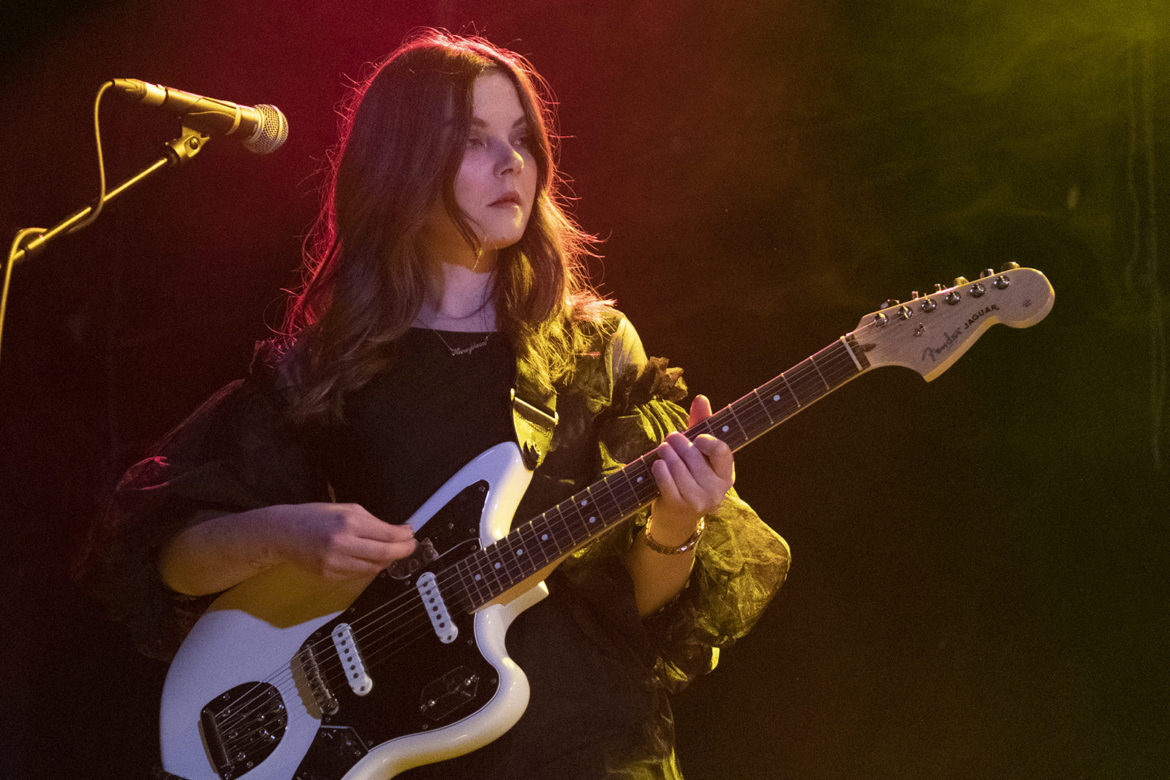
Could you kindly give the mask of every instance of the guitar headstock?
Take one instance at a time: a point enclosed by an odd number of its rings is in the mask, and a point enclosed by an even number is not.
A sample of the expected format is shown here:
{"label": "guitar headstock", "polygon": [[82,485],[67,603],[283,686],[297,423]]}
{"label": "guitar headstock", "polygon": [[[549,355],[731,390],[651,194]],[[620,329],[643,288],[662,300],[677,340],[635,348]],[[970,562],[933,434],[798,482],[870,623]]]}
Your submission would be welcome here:
{"label": "guitar headstock", "polygon": [[1013,262],[999,272],[985,271],[973,282],[960,276],[950,288],[937,287],[935,292],[906,302],[888,301],[885,307],[863,317],[851,335],[860,347],[871,366],[898,365],[914,369],[929,382],[939,375],[964,353],[987,328],[998,322],[1016,328],[1030,327],[1043,319],[1053,306],[1054,292],[1046,277],[1039,270],[1018,267]]}

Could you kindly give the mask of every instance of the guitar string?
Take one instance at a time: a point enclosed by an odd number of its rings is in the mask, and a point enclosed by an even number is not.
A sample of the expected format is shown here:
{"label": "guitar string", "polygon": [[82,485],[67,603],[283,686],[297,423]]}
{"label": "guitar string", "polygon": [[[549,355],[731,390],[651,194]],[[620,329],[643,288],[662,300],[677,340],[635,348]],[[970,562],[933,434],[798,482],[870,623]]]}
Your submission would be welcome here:
{"label": "guitar string", "polygon": [[[395,601],[406,601],[396,609],[386,610],[377,610],[385,614],[373,616],[380,622],[390,620],[396,623],[396,640],[394,646],[377,644],[377,634],[369,631],[370,627],[363,627],[369,636],[363,637],[367,642],[371,639],[375,640],[373,644],[375,651],[369,654],[368,663],[376,663],[387,650],[392,654],[410,645],[431,633],[427,625],[428,621],[424,609],[421,616],[416,614],[413,619],[406,623],[398,619],[404,609],[409,609],[414,600],[412,592],[408,591],[400,595]],[[748,404],[738,416],[733,408],[748,397],[746,396],[734,404],[730,405],[719,412],[731,418],[727,423],[734,422],[740,429],[746,444],[750,439],[744,429],[752,430],[766,419],[769,427],[778,423],[775,417],[767,412],[767,404],[762,401],[758,388],[748,395],[755,395],[756,404]],[[794,382],[798,388],[806,383],[811,377],[814,372],[818,374],[827,369],[832,368],[832,363],[827,363],[821,368],[815,361],[816,355],[786,372],[777,379],[791,375],[791,380],[785,379],[786,384],[790,385]],[[457,563],[439,573],[435,579],[442,577],[444,582],[440,587],[441,591],[454,584],[453,580],[458,579],[458,584],[462,586],[461,590],[470,595],[466,572]],[[707,419],[705,429],[703,425],[695,426],[693,430],[694,436],[709,431],[712,423],[719,424],[723,422],[718,414]],[[831,385],[822,374],[820,378],[825,386],[824,392],[818,393],[818,397],[834,389],[839,378],[835,370],[830,375],[834,381]],[[780,422],[802,408],[805,404],[801,404],[797,394],[793,391],[792,398],[798,406],[789,409],[787,414],[781,415]],[[839,356],[837,360],[846,370],[843,375],[856,374],[856,366],[852,366],[852,357],[847,361],[841,360]],[[253,699],[262,701],[258,706],[264,706],[268,703],[264,689]],[[530,530],[531,523],[520,526],[517,530],[517,535],[522,536],[525,530]],[[563,526],[567,512],[558,512]],[[246,710],[238,715],[237,720],[248,717]],[[521,575],[529,575],[539,569],[538,567],[529,572],[521,570]],[[329,684],[336,684],[337,680],[330,675]],[[320,644],[328,646],[331,640],[321,640]],[[264,740],[268,738],[258,731],[257,735]],[[232,749],[237,751],[240,747],[233,743]],[[291,672],[286,682],[293,682]],[[356,633],[360,627],[355,625],[354,629]],[[840,342],[834,342],[827,350]],[[586,489],[592,491],[594,485]],[[503,540],[509,540],[511,534]],[[376,632],[378,626],[372,626]],[[369,622],[367,618],[361,622]],[[570,536],[571,543],[575,540]],[[558,544],[558,551],[562,548]],[[281,691],[282,686],[276,688]],[[287,687],[283,692],[287,693]],[[772,384],[777,380],[773,379]],[[767,384],[760,387],[767,387]]]}
{"label": "guitar string", "polygon": [[[734,422],[739,429],[743,440],[736,448],[744,445],[783,422],[807,406],[828,394],[862,373],[869,367],[861,368],[856,364],[857,358],[845,341],[839,340],[765,384],[749,393],[754,396],[757,403],[740,409],[742,416],[736,413],[735,407],[740,405],[740,401],[747,400],[745,396],[697,426],[693,426],[687,433],[695,436],[711,432],[713,425],[726,425],[722,432],[730,434],[730,423]],[[452,602],[461,601],[458,596],[469,596],[471,602],[465,606],[473,607],[478,596],[479,585],[475,585],[476,595],[472,595],[467,585],[467,573],[460,564],[466,559],[460,561],[436,574],[436,583],[441,578],[443,582],[440,587],[440,593],[458,577],[462,589],[453,593]],[[760,389],[769,388],[767,392],[779,391],[781,380],[796,406],[784,410],[778,419],[771,414],[768,406],[761,396]],[[793,386],[801,387],[810,381],[812,374],[809,369],[817,373],[825,388],[824,392],[819,389],[812,393],[812,402],[801,403],[800,395]],[[421,624],[422,633],[409,632],[414,635],[410,637],[403,636],[401,632],[395,632],[403,641],[399,641],[399,645],[403,648],[411,644],[422,636],[428,636],[431,632],[425,628],[427,623],[416,618],[410,622],[411,628]],[[501,543],[510,545],[513,538],[522,537],[525,530],[535,534],[531,527],[535,520],[516,528],[516,533],[511,533],[489,547],[502,549]],[[413,600],[413,593],[407,591],[394,600],[408,602],[397,609],[398,614],[410,606],[409,602]],[[878,323],[875,321],[862,324],[849,335],[855,336]],[[756,430],[755,426],[764,422],[763,417],[767,417],[768,423],[752,435],[748,432]],[[393,610],[375,619],[383,623],[395,611]],[[839,344],[843,346],[845,350],[838,350],[836,355],[826,354]],[[830,368],[834,369],[843,368],[841,372],[834,370],[831,375],[826,375],[825,370]],[[556,512],[563,525],[565,521],[564,512]],[[778,402],[782,395],[776,392],[773,397],[773,402]],[[726,420],[718,419],[723,413],[732,419]],[[542,520],[547,519],[548,511],[537,518]],[[570,545],[577,543],[570,532]],[[593,485],[585,489],[592,496]],[[823,358],[824,364],[816,362],[819,355]],[[476,552],[488,552],[488,547]],[[558,544],[558,554],[563,550]],[[499,568],[501,562],[497,562],[495,568]],[[371,615],[375,612],[385,610],[372,610]],[[608,529],[610,524],[602,524]],[[319,645],[327,643],[322,640]],[[749,425],[744,425],[745,419]],[[370,638],[376,638],[372,633]],[[643,458],[637,460],[642,463]]]}
{"label": "guitar string", "polygon": [[[389,610],[381,609],[371,611],[370,616],[379,622],[389,621],[399,623],[396,627],[397,641],[392,642],[399,647],[390,647],[383,645],[384,649],[390,650],[392,654],[414,643],[419,639],[432,633],[427,624],[430,622],[425,613],[425,609],[421,609],[421,603],[416,602],[420,608],[421,615],[416,614],[412,620],[404,624],[399,618],[403,610],[410,608],[415,593],[408,591],[398,596],[394,601],[407,602]],[[745,443],[751,439],[746,436],[745,427],[750,429],[766,420],[771,425],[778,424],[775,418],[767,412],[767,405],[760,400],[758,390],[752,391],[757,397],[757,404],[746,405],[746,414],[736,415],[732,404],[720,411],[731,419],[725,422],[719,419],[719,415],[714,415],[707,420],[707,428],[711,429],[711,423],[720,424],[729,424],[733,421],[744,434]],[[775,383],[777,379],[791,376],[791,380],[786,380],[787,384],[795,383],[798,388],[808,382],[814,374],[819,374],[818,365],[815,361],[816,354],[761,387],[762,388]],[[443,584],[439,586],[441,592],[444,586],[454,585],[453,580],[457,576],[463,586],[462,590],[467,591],[466,573],[459,570],[458,564],[454,564],[436,575],[436,579],[443,578]],[[847,369],[845,375],[858,373],[850,358],[846,355],[837,357],[837,362]],[[376,633],[371,633],[370,627],[376,632],[380,626],[362,626],[365,641],[374,640],[374,648],[378,647],[377,642],[379,638]],[[800,402],[797,393],[792,391],[791,395],[797,406],[786,414],[781,416],[780,422],[809,404]],[[818,381],[826,386],[824,391],[817,394],[818,398],[834,389],[835,385],[825,381],[825,377],[818,377]],[[386,653],[377,651],[369,654],[369,663],[373,663]],[[319,645],[329,646],[332,642],[331,638],[320,640]],[[355,624],[360,621],[356,618],[352,623],[356,635],[360,628]],[[336,685],[338,678],[331,677],[327,683]],[[515,529],[521,534],[530,523]],[[695,435],[708,431],[697,430],[703,425],[695,426]],[[241,713],[237,710],[238,718],[247,717],[247,712]],[[267,701],[265,694],[262,690],[256,699],[263,698]],[[834,343],[822,351],[827,351],[841,342]],[[292,682],[292,674],[289,672],[287,682]],[[369,618],[361,618],[361,622],[369,622]],[[829,368],[832,364],[826,363],[824,368]],[[835,371],[832,379],[837,380]],[[233,750],[240,749],[233,744]],[[283,686],[277,685],[278,691]],[[343,673],[339,679],[344,679]],[[411,630],[412,629],[421,629],[421,631]],[[746,400],[746,396],[739,401]],[[512,535],[503,538],[506,540]],[[761,435],[763,431],[756,435]]]}
{"label": "guitar string", "polygon": [[[431,633],[429,621],[417,600],[413,599],[413,593],[408,591],[397,598],[391,605],[397,602],[406,601],[401,607],[408,608],[414,606],[421,615],[416,614],[413,620],[405,624],[399,619],[402,609],[378,610],[383,615],[374,615],[379,618],[390,619],[394,624],[396,635],[393,646],[378,645],[376,641],[372,644],[375,649],[366,660],[373,664],[388,651],[393,653]],[[451,592],[449,586],[458,580],[462,590],[467,596],[472,596],[472,587],[469,583],[466,572],[457,563],[438,575],[442,580],[441,589]],[[236,705],[235,718],[222,724],[223,730],[228,731],[253,714],[252,709],[246,706],[249,702],[241,696]],[[505,582],[515,582],[538,569],[530,566],[517,572],[509,565],[505,574]],[[362,639],[378,639],[376,633],[372,634],[368,630],[372,627],[376,629],[377,625],[358,625],[358,623],[372,623],[367,617],[353,622],[355,633],[361,631],[368,635]],[[260,688],[251,699],[257,708],[269,705],[266,695],[266,689]],[[558,522],[564,529],[568,529],[567,511],[561,511]],[[531,532],[531,522],[517,529],[522,537],[526,530]],[[549,527],[555,538],[559,535],[554,525]],[[473,611],[474,599],[466,607],[468,612]],[[331,640],[321,639],[319,645],[329,645]],[[573,506],[567,499],[558,507]],[[497,581],[496,588],[502,592],[505,588]],[[230,746],[233,751],[238,747],[234,741]],[[558,550],[566,548],[558,541]],[[336,679],[329,679],[329,684],[336,683]],[[452,599],[453,603],[464,599]],[[574,538],[570,533],[569,538],[572,542]],[[412,628],[421,630],[419,631],[408,630]],[[548,517],[547,511],[543,517]],[[245,732],[244,739],[248,738]],[[465,605],[460,604],[460,609]]]}
{"label": "guitar string", "polygon": [[[825,389],[814,394],[814,401],[833,391],[846,381],[860,374],[846,348],[821,357],[823,364],[817,362],[817,357],[843,344],[838,340],[814,355],[789,369],[691,429],[694,435],[711,432],[712,426],[727,425],[729,434],[731,422],[737,425],[744,445],[810,404],[800,402],[798,393],[792,388],[793,382],[798,387],[808,383],[815,374]],[[371,624],[359,627],[365,641],[371,643],[375,649],[369,653],[368,663],[372,664],[384,657],[387,650],[393,655],[432,633],[424,606],[414,598],[416,591],[405,591],[390,602],[351,622],[356,636],[359,631],[358,622]],[[760,396],[760,390],[775,384],[781,379],[789,389],[789,393],[796,406],[787,410],[777,419],[768,410],[768,405]],[[436,574],[436,582],[441,593],[452,585],[459,584],[453,603],[459,603],[458,595],[471,596],[467,572],[457,562]],[[515,529],[496,543],[473,554],[478,555],[500,544],[531,530],[532,521]],[[253,708],[253,712],[268,704],[267,688],[252,695]],[[390,641],[379,645],[379,634],[387,622],[396,624]],[[287,679],[273,686],[287,696],[290,692],[284,685],[295,682],[291,671],[278,675]],[[246,694],[237,701],[236,723],[250,716],[249,711],[239,711],[247,702]],[[733,407],[755,394],[756,404],[745,404],[738,415]],[[330,675],[327,684],[335,685],[346,677],[343,672],[340,676]],[[400,619],[403,612],[409,612],[413,604],[416,614],[405,622]],[[317,641],[317,651],[332,644],[332,638]],[[767,425],[752,436],[747,435],[749,430],[755,430],[766,421]],[[642,457],[627,465],[627,469],[636,463],[644,464]],[[258,728],[255,733],[259,738],[268,741]],[[560,522],[565,523],[564,512],[558,512]],[[524,575],[529,576],[539,570],[539,566]],[[547,511],[536,519],[547,519]],[[472,596],[469,607],[474,605],[476,597]],[[233,744],[232,750],[241,750],[239,746]],[[869,327],[869,323],[853,333]],[[584,492],[592,490],[594,486],[589,486]],[[826,369],[831,370],[831,374],[825,375]],[[558,544],[558,555],[563,553]],[[502,562],[496,562],[497,570]],[[570,543],[575,542],[570,534]],[[731,418],[724,421],[721,416]],[[522,581],[523,576],[513,582]],[[604,526],[611,528],[615,523]],[[322,670],[322,678],[327,674]]]}

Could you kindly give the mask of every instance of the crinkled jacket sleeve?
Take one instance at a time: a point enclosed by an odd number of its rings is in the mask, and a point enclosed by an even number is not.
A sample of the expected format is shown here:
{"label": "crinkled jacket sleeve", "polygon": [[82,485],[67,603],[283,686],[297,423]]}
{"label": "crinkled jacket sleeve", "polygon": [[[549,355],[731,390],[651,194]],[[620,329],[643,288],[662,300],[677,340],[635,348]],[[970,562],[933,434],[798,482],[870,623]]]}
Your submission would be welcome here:
{"label": "crinkled jacket sleeve", "polygon": [[300,438],[279,412],[278,395],[265,378],[256,375],[231,383],[214,395],[156,446],[154,455],[134,464],[120,480],[103,516],[95,524],[77,573],[80,584],[106,605],[113,618],[127,624],[137,646],[144,654],[166,660],[173,655],[183,637],[214,596],[186,597],[165,587],[157,571],[159,549],[202,510],[237,512],[267,505],[321,500],[327,490]]}
{"label": "crinkled jacket sleeve", "polygon": [[[697,676],[713,669],[720,648],[726,648],[750,630],[785,580],[791,559],[788,546],[733,490],[718,508],[707,516],[706,530],[697,547],[695,565],[686,587],[672,603],[642,621],[655,655],[655,674],[668,689],[678,691]],[[605,376],[595,379],[594,396],[608,395],[608,405],[595,420],[603,473],[614,470],[655,447],[670,431],[686,429],[687,413],[677,404],[687,395],[681,369],[670,367],[664,358],[646,358],[635,331],[623,317],[600,363]],[[625,534],[612,533],[598,549],[585,552],[583,560],[628,548],[639,524],[645,524],[645,516],[636,518]]]}

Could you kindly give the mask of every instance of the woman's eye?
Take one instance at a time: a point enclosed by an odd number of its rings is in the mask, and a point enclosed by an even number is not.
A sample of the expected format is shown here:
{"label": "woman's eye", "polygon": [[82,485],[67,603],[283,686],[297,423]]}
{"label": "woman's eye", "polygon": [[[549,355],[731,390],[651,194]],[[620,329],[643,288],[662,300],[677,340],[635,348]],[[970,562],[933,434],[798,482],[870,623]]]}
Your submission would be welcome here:
{"label": "woman's eye", "polygon": [[527,149],[531,148],[531,137],[527,135],[516,138],[513,142],[515,146],[520,147]]}
{"label": "woman's eye", "polygon": [[476,136],[472,136],[467,139],[467,147],[480,147],[484,145],[484,140],[480,137]]}

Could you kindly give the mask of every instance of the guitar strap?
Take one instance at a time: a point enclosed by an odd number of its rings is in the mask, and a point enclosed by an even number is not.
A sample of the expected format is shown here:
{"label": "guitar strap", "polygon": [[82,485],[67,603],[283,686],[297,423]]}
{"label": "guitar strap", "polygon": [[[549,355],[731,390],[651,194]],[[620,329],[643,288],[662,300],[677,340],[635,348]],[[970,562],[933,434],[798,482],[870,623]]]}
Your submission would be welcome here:
{"label": "guitar strap", "polygon": [[517,360],[516,375],[511,394],[512,417],[514,434],[528,469],[533,472],[541,465],[551,446],[554,430],[558,421],[555,392],[551,394],[542,389],[542,385],[534,379],[532,368]]}

